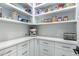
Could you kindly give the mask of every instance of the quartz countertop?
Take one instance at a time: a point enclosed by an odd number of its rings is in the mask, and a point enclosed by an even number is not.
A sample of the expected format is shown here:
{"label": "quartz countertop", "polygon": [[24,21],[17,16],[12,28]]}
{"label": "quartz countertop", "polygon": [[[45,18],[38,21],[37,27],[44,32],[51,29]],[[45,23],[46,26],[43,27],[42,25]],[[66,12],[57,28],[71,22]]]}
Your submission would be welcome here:
{"label": "quartz countertop", "polygon": [[6,48],[20,43],[28,40],[32,40],[34,38],[38,39],[37,40],[41,39],[42,40],[49,40],[53,41],[58,42],[69,44],[78,45],[78,42],[76,41],[71,41],[65,40],[61,38],[48,37],[40,36],[33,37],[29,36],[25,37],[20,38],[7,41],[1,42],[0,43],[0,50]]}

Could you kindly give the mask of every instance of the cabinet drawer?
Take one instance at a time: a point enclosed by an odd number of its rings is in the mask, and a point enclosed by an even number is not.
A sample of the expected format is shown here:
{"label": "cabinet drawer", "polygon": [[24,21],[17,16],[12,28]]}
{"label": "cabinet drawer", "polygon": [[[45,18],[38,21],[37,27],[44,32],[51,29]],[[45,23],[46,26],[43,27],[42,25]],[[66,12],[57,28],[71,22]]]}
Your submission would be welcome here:
{"label": "cabinet drawer", "polygon": [[29,47],[29,41],[25,42],[24,42],[17,45],[18,49],[24,49],[28,47]]}
{"label": "cabinet drawer", "polygon": [[56,46],[66,49],[73,49],[77,47],[75,45],[67,44],[63,43],[55,42],[55,46]]}
{"label": "cabinet drawer", "polygon": [[52,55],[52,47],[40,45],[40,50],[39,51],[40,55],[42,54],[49,55],[47,56]]}
{"label": "cabinet drawer", "polygon": [[50,46],[54,45],[54,42],[46,40],[39,40],[39,43],[42,45]]}
{"label": "cabinet drawer", "polygon": [[16,52],[17,51],[16,46],[12,46],[12,47],[7,48],[3,50],[4,52],[3,51],[2,56],[7,56],[11,54],[12,53]]}
{"label": "cabinet drawer", "polygon": [[5,56],[17,56],[17,51],[14,51],[14,52],[3,55]]}
{"label": "cabinet drawer", "polygon": [[61,46],[55,46],[55,55],[58,56],[75,56],[76,55],[72,48],[66,48],[65,46],[65,48]]}

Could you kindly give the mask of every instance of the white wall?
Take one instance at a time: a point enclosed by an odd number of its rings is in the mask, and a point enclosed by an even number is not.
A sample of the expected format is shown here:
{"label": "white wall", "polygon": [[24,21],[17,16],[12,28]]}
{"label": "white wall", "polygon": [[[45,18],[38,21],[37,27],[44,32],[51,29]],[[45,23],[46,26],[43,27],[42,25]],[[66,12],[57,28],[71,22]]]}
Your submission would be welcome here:
{"label": "white wall", "polygon": [[9,23],[3,22],[0,21],[0,41],[9,40],[16,38],[22,37],[26,34],[24,33],[28,33],[28,26],[27,25],[17,24],[11,23],[7,22]]}
{"label": "white wall", "polygon": [[75,32],[76,34],[76,23],[67,23],[63,24],[58,24],[46,25],[40,25],[38,28],[38,35],[43,36],[53,37],[57,37],[62,38],[63,37],[63,33],[66,32]]}

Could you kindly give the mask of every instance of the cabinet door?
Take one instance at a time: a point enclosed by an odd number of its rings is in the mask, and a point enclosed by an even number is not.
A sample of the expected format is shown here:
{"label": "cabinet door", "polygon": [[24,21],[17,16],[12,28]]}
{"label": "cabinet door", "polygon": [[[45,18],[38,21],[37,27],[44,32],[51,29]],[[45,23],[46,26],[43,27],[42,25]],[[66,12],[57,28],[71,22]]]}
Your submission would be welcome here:
{"label": "cabinet door", "polygon": [[39,39],[39,44],[41,45],[52,46],[53,42],[48,40],[45,40]]}
{"label": "cabinet door", "polygon": [[35,39],[31,39],[33,40],[30,40],[30,49],[29,47],[30,53],[29,51],[30,55],[30,56],[34,56],[35,54]]}

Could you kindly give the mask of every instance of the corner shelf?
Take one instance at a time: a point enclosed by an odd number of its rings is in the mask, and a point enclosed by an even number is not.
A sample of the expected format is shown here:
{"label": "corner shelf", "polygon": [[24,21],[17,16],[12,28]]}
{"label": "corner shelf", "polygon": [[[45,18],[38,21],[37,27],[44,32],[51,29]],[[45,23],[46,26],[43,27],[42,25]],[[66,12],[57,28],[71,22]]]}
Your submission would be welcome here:
{"label": "corner shelf", "polygon": [[56,10],[51,11],[44,13],[36,15],[35,16],[37,17],[45,15],[48,15],[54,13],[62,12],[74,9],[77,7],[75,6],[71,6],[69,7],[68,7]]}
{"label": "corner shelf", "polygon": [[76,23],[78,21],[74,20],[70,20],[68,21],[63,21],[53,22],[41,23],[37,23],[37,25],[43,25],[54,24],[59,24],[70,23]]}
{"label": "corner shelf", "polygon": [[7,4],[8,8],[13,8],[13,9],[23,13],[27,15],[31,16],[33,15],[29,13],[13,5],[9,3],[5,3],[6,6]]}
{"label": "corner shelf", "polygon": [[18,24],[26,24],[24,25],[28,24],[26,25],[32,25],[32,23],[28,23],[16,20],[12,19],[2,18],[0,18],[0,21],[6,22],[10,22]]}
{"label": "corner shelf", "polygon": [[35,7],[35,8],[39,8],[48,4],[44,3],[41,3],[43,4],[40,4],[36,6]]}

